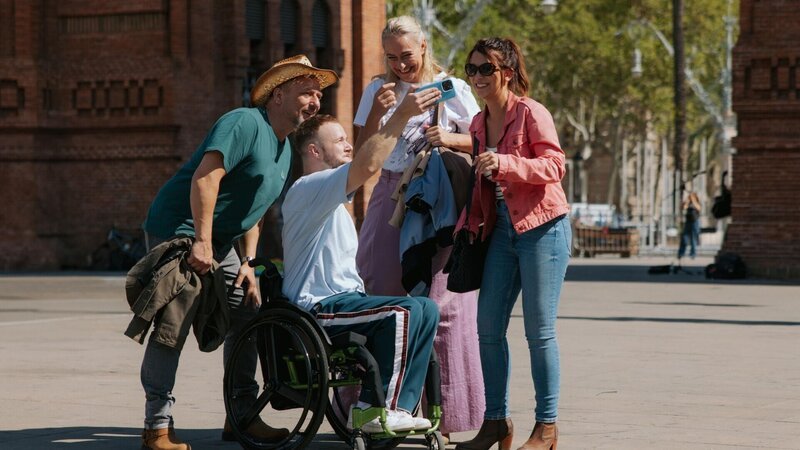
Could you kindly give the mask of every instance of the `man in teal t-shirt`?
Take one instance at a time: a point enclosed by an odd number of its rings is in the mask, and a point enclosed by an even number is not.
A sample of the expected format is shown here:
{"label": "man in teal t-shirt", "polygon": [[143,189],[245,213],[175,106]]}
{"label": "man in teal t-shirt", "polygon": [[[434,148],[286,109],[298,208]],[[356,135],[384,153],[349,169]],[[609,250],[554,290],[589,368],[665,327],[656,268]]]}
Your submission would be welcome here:
{"label": "man in teal t-shirt", "polygon": [[[220,117],[191,158],[159,191],[149,210],[143,226],[149,247],[177,235],[194,236],[194,242],[186,261],[195,272],[205,274],[215,260],[226,275],[231,313],[230,329],[225,340],[223,361],[226,361],[241,328],[256,312],[261,301],[252,266],[243,263],[255,257],[260,222],[267,209],[280,194],[289,174],[292,150],[287,136],[301,123],[318,112],[323,89],[338,80],[334,71],[314,68],[305,56],[300,55],[277,62],[258,79],[251,93],[252,108],[238,108]],[[172,394],[180,351],[154,341],[151,334],[142,363],[141,379],[146,395],[143,448],[189,450],[191,446],[180,442],[174,434],[171,408],[175,400]],[[232,375],[240,382],[237,408],[248,408],[255,400],[259,390],[254,378],[257,360],[256,348],[254,343],[247,353],[248,364],[236,365],[247,369]],[[272,428],[257,419],[246,431],[259,439],[269,440],[280,439],[288,435],[288,430]],[[235,439],[226,423],[223,439]],[[238,253],[234,248],[238,240]]]}

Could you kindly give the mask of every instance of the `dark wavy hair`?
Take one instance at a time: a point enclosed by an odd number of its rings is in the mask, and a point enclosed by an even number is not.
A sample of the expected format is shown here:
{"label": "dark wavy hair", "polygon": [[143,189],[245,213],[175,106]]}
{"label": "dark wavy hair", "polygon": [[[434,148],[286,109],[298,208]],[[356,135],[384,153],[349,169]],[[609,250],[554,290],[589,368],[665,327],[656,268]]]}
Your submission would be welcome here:
{"label": "dark wavy hair", "polygon": [[523,55],[520,48],[516,42],[509,38],[494,37],[479,39],[467,56],[467,63],[474,52],[482,53],[488,60],[493,62],[501,68],[510,69],[514,71],[514,76],[509,83],[509,89],[518,96],[527,95],[529,87],[529,80],[525,66]]}

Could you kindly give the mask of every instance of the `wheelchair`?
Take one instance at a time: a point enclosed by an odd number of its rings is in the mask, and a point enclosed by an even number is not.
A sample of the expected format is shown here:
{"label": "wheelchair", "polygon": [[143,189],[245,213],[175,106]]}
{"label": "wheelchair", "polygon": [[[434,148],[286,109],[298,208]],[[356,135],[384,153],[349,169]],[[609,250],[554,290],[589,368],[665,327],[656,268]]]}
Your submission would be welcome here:
{"label": "wheelchair", "polygon": [[[355,450],[382,450],[394,448],[409,435],[424,435],[429,450],[445,450],[445,444],[441,433],[438,429],[442,415],[439,364],[433,351],[425,383],[428,417],[432,425],[430,429],[394,432],[386,427],[385,398],[379,368],[374,358],[366,348],[366,337],[350,332],[329,336],[310,313],[294,305],[281,294],[282,276],[269,260],[258,258],[250,262],[253,267],[262,266],[266,268],[258,280],[262,296],[262,305],[258,315],[247,324],[233,346],[225,367],[223,395],[228,421],[235,436],[243,448],[257,450],[302,449],[310,445],[325,417],[338,437]],[[235,401],[239,395],[233,375],[239,364],[249,364],[243,356],[251,345],[256,345],[258,359],[256,377],[259,392],[254,403],[246,408]],[[260,440],[244,432],[258,418],[273,428],[288,428],[289,435],[273,442]],[[352,424],[347,423],[350,400],[361,386],[374,391],[377,405],[366,409],[353,408]],[[381,433],[366,433],[361,426],[378,417],[383,429]]]}

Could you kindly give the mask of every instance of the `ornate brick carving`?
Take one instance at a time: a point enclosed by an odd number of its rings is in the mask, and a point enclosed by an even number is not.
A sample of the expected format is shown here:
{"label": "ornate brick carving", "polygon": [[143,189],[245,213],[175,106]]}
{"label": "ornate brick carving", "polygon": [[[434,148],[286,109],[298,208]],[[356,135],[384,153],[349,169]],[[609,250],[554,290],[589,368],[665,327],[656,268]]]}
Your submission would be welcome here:
{"label": "ornate brick carving", "polygon": [[[28,162],[37,161],[88,161],[111,160],[138,160],[161,159],[177,159],[174,148],[168,145],[150,144],[133,145],[85,146],[51,147],[40,147],[0,146],[0,161],[8,162],[13,161],[24,161]],[[166,130],[171,134],[175,130]]]}
{"label": "ornate brick carving", "polygon": [[93,90],[90,82],[79,82],[74,93],[74,108],[81,112],[90,110],[94,107],[93,103]]}
{"label": "ornate brick carving", "polygon": [[800,57],[793,57],[782,56],[773,58],[753,57],[744,70],[744,83],[745,91],[742,100],[793,100],[800,99]]}
{"label": "ornate brick carving", "polygon": [[[164,105],[163,96],[163,88],[157,79],[134,80],[118,80],[78,81],[72,91],[72,109],[77,111],[78,116],[102,116],[108,114],[112,116],[129,116],[143,114],[153,115],[158,113]],[[50,109],[58,109],[58,102],[49,101],[54,95],[58,88],[48,87],[45,91],[45,105]],[[56,84],[55,80],[52,84]]]}
{"label": "ornate brick carving", "polygon": [[24,89],[18,86],[17,80],[0,80],[0,117],[11,116],[15,116],[19,115],[19,111],[24,107]]}
{"label": "ornate brick carving", "polygon": [[141,13],[116,14],[106,15],[80,16],[63,16],[58,19],[59,32],[63,34],[111,33],[119,33],[156,30],[157,31],[165,31],[167,26],[166,13],[162,12],[145,12]]}
{"label": "ornate brick carving", "polygon": [[145,110],[157,108],[162,104],[161,88],[156,80],[144,80],[144,85],[142,91],[142,103]]}

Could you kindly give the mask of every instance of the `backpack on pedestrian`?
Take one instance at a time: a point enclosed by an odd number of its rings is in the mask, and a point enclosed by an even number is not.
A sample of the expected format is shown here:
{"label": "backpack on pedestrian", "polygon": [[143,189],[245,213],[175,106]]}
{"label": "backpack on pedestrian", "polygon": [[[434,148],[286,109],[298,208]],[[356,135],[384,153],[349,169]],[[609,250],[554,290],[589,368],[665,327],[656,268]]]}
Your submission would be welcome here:
{"label": "backpack on pedestrian", "polygon": [[738,254],[726,252],[720,253],[715,257],[715,262],[705,267],[705,275],[707,279],[741,279],[745,278],[747,274],[746,267],[743,260]]}

